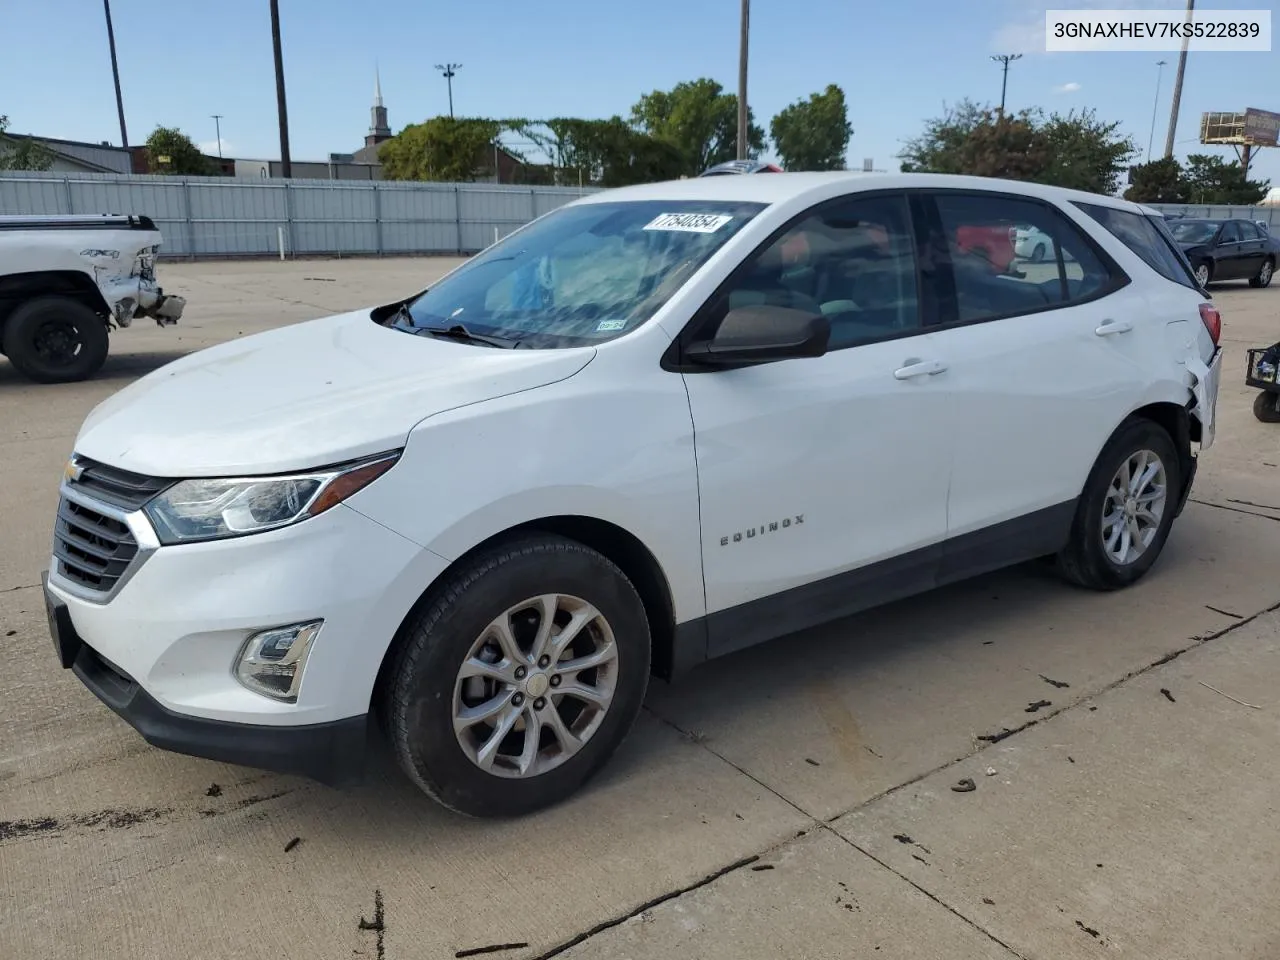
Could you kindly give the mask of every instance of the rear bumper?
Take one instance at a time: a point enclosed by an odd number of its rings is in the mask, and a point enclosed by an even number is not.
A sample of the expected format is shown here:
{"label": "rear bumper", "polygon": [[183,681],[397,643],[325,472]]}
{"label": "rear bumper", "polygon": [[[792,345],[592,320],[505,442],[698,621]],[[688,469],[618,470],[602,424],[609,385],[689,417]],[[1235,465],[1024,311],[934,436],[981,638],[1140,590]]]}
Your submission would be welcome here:
{"label": "rear bumper", "polygon": [[153,746],[187,755],[305,777],[334,786],[351,784],[363,779],[371,732],[367,714],[330,722],[293,726],[246,724],[183,715],[165,708],[131,678],[104,659],[77,634],[66,605],[46,590],[50,628],[60,660],[71,668],[84,685]]}

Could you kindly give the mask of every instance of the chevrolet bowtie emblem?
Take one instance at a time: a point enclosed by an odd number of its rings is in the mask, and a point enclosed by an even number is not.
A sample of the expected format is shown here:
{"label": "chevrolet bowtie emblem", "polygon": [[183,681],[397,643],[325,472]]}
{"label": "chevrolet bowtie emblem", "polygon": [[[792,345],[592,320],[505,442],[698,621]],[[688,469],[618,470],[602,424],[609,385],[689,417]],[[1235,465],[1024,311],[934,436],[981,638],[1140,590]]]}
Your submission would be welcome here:
{"label": "chevrolet bowtie emblem", "polygon": [[68,460],[64,468],[64,477],[66,481],[71,483],[78,482],[81,478],[85,469],[73,460]]}

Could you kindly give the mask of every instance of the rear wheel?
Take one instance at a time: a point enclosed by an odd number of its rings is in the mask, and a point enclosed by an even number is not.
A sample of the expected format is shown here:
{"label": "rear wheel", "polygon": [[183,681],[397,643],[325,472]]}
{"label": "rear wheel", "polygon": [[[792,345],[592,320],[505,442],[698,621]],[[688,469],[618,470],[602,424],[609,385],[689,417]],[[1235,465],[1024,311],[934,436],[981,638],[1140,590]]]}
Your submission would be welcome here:
{"label": "rear wheel", "polygon": [[1280,422],[1280,393],[1267,391],[1263,391],[1256,396],[1253,405],[1253,413],[1259,421],[1267,423],[1275,423]]}
{"label": "rear wheel", "polygon": [[45,383],[72,382],[86,379],[101,369],[108,352],[108,332],[106,322],[91,308],[71,298],[60,296],[46,296],[30,300],[16,307],[5,322],[3,350],[17,370],[29,379]]}
{"label": "rear wheel", "polygon": [[1268,259],[1263,262],[1257,275],[1249,280],[1250,286],[1256,288],[1264,288],[1270,285],[1274,272],[1274,264],[1272,260]]}
{"label": "rear wheel", "polygon": [[569,797],[605,764],[636,720],[647,685],[650,665],[650,633],[644,607],[632,584],[608,558],[574,541],[543,535],[513,542],[482,554],[457,571],[410,620],[381,705],[385,725],[402,768],[426,793],[456,811],[475,816],[512,816],[528,813]]}
{"label": "rear wheel", "polygon": [[1173,443],[1166,431],[1151,421],[1136,418],[1119,429],[1103,449],[1084,487],[1067,545],[1058,557],[1059,569],[1068,580],[1092,589],[1110,590],[1128,586],[1142,577],[1154,564],[1165,543],[1174,519],[1182,482],[1181,463]]}

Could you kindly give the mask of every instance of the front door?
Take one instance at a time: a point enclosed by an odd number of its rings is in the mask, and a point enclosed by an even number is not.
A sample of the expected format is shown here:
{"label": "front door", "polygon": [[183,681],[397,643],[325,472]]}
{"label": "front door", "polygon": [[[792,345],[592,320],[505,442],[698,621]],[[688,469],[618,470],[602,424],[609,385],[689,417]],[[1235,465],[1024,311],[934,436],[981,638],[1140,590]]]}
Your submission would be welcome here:
{"label": "front door", "polygon": [[911,220],[904,195],[882,194],[820,205],[753,256],[709,305],[702,332],[711,332],[730,308],[765,302],[827,314],[833,328],[830,349],[824,356],[729,370],[685,374],[695,432],[710,653],[716,655],[932,586],[945,530],[950,446],[932,337],[923,332]]}

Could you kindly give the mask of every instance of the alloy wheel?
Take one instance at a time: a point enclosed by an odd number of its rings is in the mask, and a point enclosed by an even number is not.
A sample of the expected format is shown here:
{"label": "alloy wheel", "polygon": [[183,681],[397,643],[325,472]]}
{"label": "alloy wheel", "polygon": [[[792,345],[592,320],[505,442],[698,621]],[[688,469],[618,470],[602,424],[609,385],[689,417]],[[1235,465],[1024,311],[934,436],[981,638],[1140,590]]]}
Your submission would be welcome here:
{"label": "alloy wheel", "polygon": [[497,615],[474,641],[456,676],[453,699],[453,726],[459,745],[474,764],[490,774],[510,778],[527,778],[550,772],[576,754],[598,730],[612,702],[619,670],[619,650],[609,623],[596,607],[576,597],[549,593],[523,601]]}
{"label": "alloy wheel", "polygon": [[1123,566],[1133,563],[1147,551],[1158,532],[1168,501],[1167,473],[1164,464],[1158,455],[1148,448],[1132,453],[1121,465],[1107,489],[1101,524],[1101,534],[1106,555],[1117,565]]}

